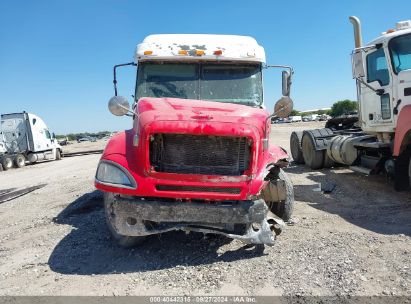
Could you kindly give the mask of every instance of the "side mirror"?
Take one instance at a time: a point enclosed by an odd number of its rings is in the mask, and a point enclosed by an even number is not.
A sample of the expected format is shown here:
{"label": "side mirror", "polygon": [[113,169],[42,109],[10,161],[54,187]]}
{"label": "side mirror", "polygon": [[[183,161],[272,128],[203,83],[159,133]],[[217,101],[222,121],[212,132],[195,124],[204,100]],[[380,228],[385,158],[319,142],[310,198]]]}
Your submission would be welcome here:
{"label": "side mirror", "polygon": [[129,103],[125,97],[119,96],[115,96],[110,99],[108,104],[108,108],[111,113],[116,116],[123,116],[130,112],[130,107]]}
{"label": "side mirror", "polygon": [[284,118],[288,117],[291,113],[293,109],[293,102],[291,98],[287,96],[283,96],[282,98],[277,101],[274,107],[274,112],[273,116],[275,117]]}
{"label": "side mirror", "polygon": [[282,95],[285,96],[289,96],[290,94],[291,80],[291,76],[290,72],[286,71],[282,71]]}
{"label": "side mirror", "polygon": [[365,76],[365,72],[363,58],[363,52],[360,51],[358,52],[353,53],[352,58],[353,77],[354,78],[361,78]]}

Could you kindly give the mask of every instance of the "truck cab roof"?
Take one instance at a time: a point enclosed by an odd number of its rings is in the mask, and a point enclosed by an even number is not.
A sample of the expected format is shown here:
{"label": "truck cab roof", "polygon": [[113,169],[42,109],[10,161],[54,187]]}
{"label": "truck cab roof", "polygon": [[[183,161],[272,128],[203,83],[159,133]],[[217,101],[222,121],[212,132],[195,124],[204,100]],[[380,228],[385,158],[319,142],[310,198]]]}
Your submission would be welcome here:
{"label": "truck cab roof", "polygon": [[259,45],[255,39],[249,36],[227,35],[197,34],[158,34],[147,36],[140,45],[138,43],[135,53],[135,62],[160,60],[159,61],[169,60],[180,61],[200,61],[204,60],[213,61],[237,61],[248,62],[265,63],[265,53],[263,47]]}
{"label": "truck cab roof", "polygon": [[406,34],[410,34],[411,32],[411,20],[406,20],[408,21],[402,21],[397,23],[395,29],[390,29],[385,32],[381,33],[382,34],[365,45],[370,46],[380,43],[388,43],[388,41],[395,37],[400,36]]}

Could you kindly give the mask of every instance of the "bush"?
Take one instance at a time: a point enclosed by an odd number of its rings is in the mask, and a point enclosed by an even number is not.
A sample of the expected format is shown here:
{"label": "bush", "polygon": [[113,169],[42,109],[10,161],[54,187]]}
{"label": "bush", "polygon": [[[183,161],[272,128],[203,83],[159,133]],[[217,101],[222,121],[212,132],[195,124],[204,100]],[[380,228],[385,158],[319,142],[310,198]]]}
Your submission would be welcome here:
{"label": "bush", "polygon": [[85,137],[92,137],[101,138],[105,136],[108,136],[112,133],[109,131],[100,131],[102,132],[92,133],[87,132],[83,133],[72,133],[64,135],[56,135],[56,138],[60,139],[68,137],[68,140],[73,141],[78,139],[76,138]]}

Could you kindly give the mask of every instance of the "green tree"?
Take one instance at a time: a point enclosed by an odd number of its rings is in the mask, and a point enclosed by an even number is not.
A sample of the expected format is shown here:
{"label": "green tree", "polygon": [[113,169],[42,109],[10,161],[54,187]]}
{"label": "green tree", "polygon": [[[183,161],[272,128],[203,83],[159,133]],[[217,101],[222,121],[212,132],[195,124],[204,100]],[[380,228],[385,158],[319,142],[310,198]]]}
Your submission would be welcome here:
{"label": "green tree", "polygon": [[301,112],[297,110],[293,109],[290,114],[290,116],[300,116],[301,114]]}
{"label": "green tree", "polygon": [[351,112],[358,110],[358,103],[357,101],[353,101],[346,99],[347,100],[343,100],[335,102],[332,107],[330,113],[331,116],[336,117],[341,115],[348,114]]}

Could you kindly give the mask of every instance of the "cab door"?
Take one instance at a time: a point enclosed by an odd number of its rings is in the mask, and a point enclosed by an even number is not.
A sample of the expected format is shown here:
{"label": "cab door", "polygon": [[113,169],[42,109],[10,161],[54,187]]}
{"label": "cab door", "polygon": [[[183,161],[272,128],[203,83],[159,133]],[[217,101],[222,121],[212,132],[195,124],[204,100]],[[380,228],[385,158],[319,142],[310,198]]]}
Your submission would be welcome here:
{"label": "cab door", "polygon": [[392,76],[388,67],[387,58],[383,46],[378,49],[369,51],[366,55],[366,82],[373,88],[377,90],[383,90],[383,94],[379,95],[373,90],[363,85],[362,84],[361,97],[361,117],[364,124],[363,131],[385,132],[389,131],[394,127],[393,112],[391,101],[393,97],[392,90]]}
{"label": "cab door", "polygon": [[29,114],[29,119],[30,127],[32,135],[34,150],[33,152],[40,152],[50,150],[52,149],[51,135],[46,125],[43,121],[43,120],[36,116],[31,114]]}
{"label": "cab door", "polygon": [[398,36],[391,39],[388,43],[390,53],[391,65],[393,69],[393,90],[396,90],[396,99],[393,104],[394,110],[394,116],[396,121],[398,119],[398,115],[403,107],[411,104],[411,33]]}

